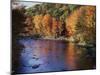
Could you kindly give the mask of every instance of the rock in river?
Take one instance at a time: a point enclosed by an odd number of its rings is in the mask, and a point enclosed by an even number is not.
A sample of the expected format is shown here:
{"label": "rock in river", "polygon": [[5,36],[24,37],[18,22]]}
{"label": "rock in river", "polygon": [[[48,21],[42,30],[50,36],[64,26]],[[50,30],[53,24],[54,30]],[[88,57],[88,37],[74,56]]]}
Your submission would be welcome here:
{"label": "rock in river", "polygon": [[39,65],[33,65],[32,68],[34,69],[38,68],[41,64],[37,64]]}

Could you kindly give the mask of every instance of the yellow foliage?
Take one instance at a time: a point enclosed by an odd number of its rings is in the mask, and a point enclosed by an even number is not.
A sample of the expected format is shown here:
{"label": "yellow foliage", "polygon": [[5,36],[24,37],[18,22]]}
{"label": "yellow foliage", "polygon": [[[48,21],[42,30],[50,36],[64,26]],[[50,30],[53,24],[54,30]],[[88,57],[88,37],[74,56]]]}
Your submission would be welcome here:
{"label": "yellow foliage", "polygon": [[77,24],[80,14],[81,16],[82,8],[80,8],[74,11],[66,18],[65,23],[66,21],[66,26],[67,34],[68,36],[72,36],[75,32],[75,25]]}
{"label": "yellow foliage", "polygon": [[35,25],[35,27],[36,29],[40,29],[42,22],[43,16],[41,15],[36,15],[35,17],[34,15],[34,20],[33,21]]}

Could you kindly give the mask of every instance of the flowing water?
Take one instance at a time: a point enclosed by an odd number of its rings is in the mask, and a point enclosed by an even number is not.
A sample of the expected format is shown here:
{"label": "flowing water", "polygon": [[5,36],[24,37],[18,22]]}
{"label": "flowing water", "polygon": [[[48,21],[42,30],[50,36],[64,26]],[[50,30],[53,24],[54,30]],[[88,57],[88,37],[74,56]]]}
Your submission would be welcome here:
{"label": "flowing water", "polygon": [[[20,57],[18,58],[20,61],[20,66],[17,67],[15,73],[31,73],[44,72],[48,72],[63,71],[80,70],[94,69],[96,68],[95,49],[96,48],[80,47],[76,45],[74,44],[76,43],[71,43],[63,41],[59,40],[61,41],[53,40],[42,40],[26,39],[21,39],[17,41],[19,42],[19,43],[24,46],[20,52]],[[16,56],[15,58],[17,58]]]}

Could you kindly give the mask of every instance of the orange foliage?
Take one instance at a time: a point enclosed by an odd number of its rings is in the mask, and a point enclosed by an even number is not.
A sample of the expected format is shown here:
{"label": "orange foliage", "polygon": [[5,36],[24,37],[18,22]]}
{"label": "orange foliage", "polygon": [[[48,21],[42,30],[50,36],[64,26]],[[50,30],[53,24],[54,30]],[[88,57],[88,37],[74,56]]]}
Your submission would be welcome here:
{"label": "orange foliage", "polygon": [[66,31],[68,32],[63,35],[66,35],[68,37],[75,36],[73,35],[77,32],[76,28],[78,23],[80,22],[82,26],[83,24],[85,28],[86,27],[92,27],[93,25],[93,21],[94,23],[93,19],[95,11],[95,7],[93,6],[94,7],[90,6],[82,6],[78,8],[69,14],[65,20],[66,21],[59,21],[61,20],[54,18],[56,17],[52,17],[50,14],[40,15],[42,14],[38,15],[35,15],[33,18],[34,27],[35,31],[33,32],[44,35],[45,36],[56,36],[61,34],[64,28],[63,26],[63,22],[65,22],[65,31]]}
{"label": "orange foliage", "polygon": [[44,30],[43,30],[46,36],[47,34],[48,36],[51,35],[52,22],[52,16],[51,18],[50,14],[48,14],[44,15],[44,17],[42,19],[42,25]]}
{"label": "orange foliage", "polygon": [[35,15],[33,18],[34,29],[34,33],[39,34],[41,34],[42,22],[43,17],[40,13],[40,15]]}
{"label": "orange foliage", "polygon": [[93,18],[95,14],[95,7],[90,6],[86,6],[86,10],[85,8],[86,11],[85,16],[86,14],[85,19],[87,27],[93,27],[93,23],[92,25],[93,21],[94,23]]}
{"label": "orange foliage", "polygon": [[40,29],[42,22],[43,16],[41,15],[38,15],[34,16],[33,24],[34,22],[35,26],[36,29]]}
{"label": "orange foliage", "polygon": [[56,34],[56,32],[58,28],[58,22],[55,17],[54,19],[53,17],[52,24],[52,30],[53,34]]}
{"label": "orange foliage", "polygon": [[[92,27],[90,26],[94,24],[91,24],[95,21],[93,21],[93,17],[95,13],[95,7],[93,6],[94,7],[90,6],[81,6],[80,8],[73,11],[69,16],[69,17],[66,18],[66,25],[67,35],[69,36],[73,36],[75,32],[75,28],[79,21],[81,21],[80,17],[82,17],[84,20],[83,24],[88,27]],[[83,17],[83,15],[84,15],[84,16]]]}
{"label": "orange foliage", "polygon": [[66,24],[67,36],[71,36],[74,35],[75,31],[75,25],[77,24],[79,16],[81,15],[82,9],[81,7],[80,9],[78,9],[72,12],[69,16],[69,17],[66,18]]}

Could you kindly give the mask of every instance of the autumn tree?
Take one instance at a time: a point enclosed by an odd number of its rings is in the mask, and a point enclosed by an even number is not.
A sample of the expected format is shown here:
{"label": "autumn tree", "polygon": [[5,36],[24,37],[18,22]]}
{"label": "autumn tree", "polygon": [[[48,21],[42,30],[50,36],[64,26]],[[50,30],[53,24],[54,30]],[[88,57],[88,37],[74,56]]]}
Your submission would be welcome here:
{"label": "autumn tree", "polygon": [[[91,44],[95,43],[95,37],[96,39],[95,35],[96,37],[96,32],[95,28],[96,30],[95,19],[95,7],[89,6],[84,6],[82,9],[83,13],[80,15],[79,20],[76,26],[76,35],[77,37],[77,38],[81,40],[79,41],[84,41],[86,43],[93,43]],[[81,35],[79,36],[77,36],[77,35]]]}
{"label": "autumn tree", "polygon": [[51,36],[51,35],[52,31],[51,33],[52,25],[52,18],[50,14],[45,14],[42,21],[43,31],[43,32],[45,36]]}

